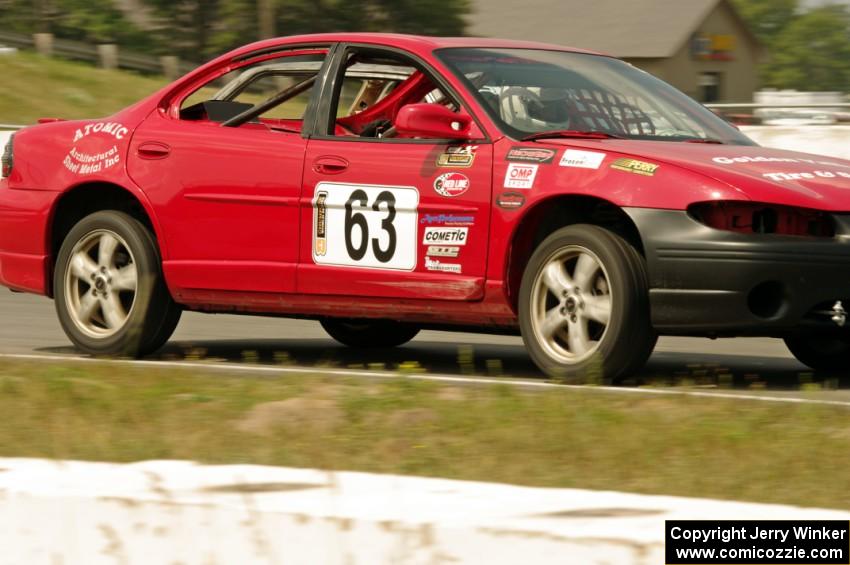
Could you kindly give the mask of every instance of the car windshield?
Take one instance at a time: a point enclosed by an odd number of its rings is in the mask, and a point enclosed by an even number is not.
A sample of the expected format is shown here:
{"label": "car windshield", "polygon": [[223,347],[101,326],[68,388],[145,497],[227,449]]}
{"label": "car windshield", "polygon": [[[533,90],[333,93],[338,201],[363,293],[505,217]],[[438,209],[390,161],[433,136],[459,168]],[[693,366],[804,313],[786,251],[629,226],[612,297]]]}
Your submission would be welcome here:
{"label": "car windshield", "polygon": [[437,55],[453,72],[465,82],[497,124],[507,135],[519,139],[549,131],[552,137],[580,137],[582,133],[593,132],[599,137],[606,136],[633,139],[671,141],[705,141],[744,145],[755,144],[723,119],[666,83],[627,63],[610,57],[573,52],[527,49],[479,48],[450,48],[438,50]]}

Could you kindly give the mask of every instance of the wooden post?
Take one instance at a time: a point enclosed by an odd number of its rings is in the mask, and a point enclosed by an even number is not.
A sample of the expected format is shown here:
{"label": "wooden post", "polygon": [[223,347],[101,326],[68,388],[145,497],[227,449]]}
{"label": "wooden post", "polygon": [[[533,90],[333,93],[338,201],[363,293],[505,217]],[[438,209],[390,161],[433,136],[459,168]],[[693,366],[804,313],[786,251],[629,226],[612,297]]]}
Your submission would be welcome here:
{"label": "wooden post", "polygon": [[263,39],[275,37],[276,33],[275,16],[275,0],[258,0],[257,5],[259,38]]}
{"label": "wooden post", "polygon": [[101,67],[108,70],[113,70],[118,68],[119,59],[118,58],[118,46],[115,44],[100,44],[97,46]]}
{"label": "wooden post", "polygon": [[54,36],[50,33],[36,33],[33,35],[36,51],[43,56],[52,56],[53,52],[53,44]]}
{"label": "wooden post", "polygon": [[162,67],[163,73],[168,79],[173,80],[179,77],[179,59],[175,56],[160,56],[160,62]]}

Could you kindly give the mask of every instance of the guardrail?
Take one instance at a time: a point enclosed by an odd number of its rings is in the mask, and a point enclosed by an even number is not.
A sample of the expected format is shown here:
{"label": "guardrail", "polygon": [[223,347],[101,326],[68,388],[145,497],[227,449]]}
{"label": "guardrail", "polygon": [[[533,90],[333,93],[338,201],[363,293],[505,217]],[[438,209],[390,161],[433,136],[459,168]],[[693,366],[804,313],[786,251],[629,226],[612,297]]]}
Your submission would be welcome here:
{"label": "guardrail", "polygon": [[799,104],[789,103],[791,104],[769,104],[747,103],[712,103],[706,105],[707,108],[720,110],[725,109],[825,109],[850,108],[850,103],[821,103]]}
{"label": "guardrail", "polygon": [[[37,50],[64,58],[99,64],[103,64],[107,58],[113,66],[145,73],[173,75],[182,75],[194,69],[197,65],[191,62],[183,61],[175,57],[160,57],[123,50],[112,44],[94,45],[82,42],[56,38],[52,36],[46,39],[46,44],[40,45],[38,35],[47,36],[48,34],[27,35],[0,31],[0,44],[23,49],[30,49]],[[111,49],[104,50],[104,46]]]}

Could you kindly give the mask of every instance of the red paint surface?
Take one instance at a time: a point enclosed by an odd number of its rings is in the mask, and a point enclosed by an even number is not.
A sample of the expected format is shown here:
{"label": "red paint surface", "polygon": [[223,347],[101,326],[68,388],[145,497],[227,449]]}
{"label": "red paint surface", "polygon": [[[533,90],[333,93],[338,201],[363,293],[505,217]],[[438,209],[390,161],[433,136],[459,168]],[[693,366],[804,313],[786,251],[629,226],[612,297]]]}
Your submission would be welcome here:
{"label": "red paint surface", "polygon": [[[512,239],[519,226],[539,207],[563,195],[590,195],[618,206],[685,210],[691,203],[718,200],[751,200],[830,211],[850,211],[850,176],[831,174],[850,170],[850,162],[765,148],[624,140],[546,140],[522,144],[504,137],[461,83],[434,57],[433,50],[444,47],[516,47],[566,49],[541,44],[472,38],[448,39],[372,34],[331,34],[273,39],[246,46],[209,63],[149,97],[109,118],[89,122],[63,121],[47,123],[20,131],[15,138],[15,164],[12,177],[0,181],[0,284],[44,295],[51,267],[50,237],[58,198],[79,186],[106,183],[122,188],[137,198],[150,218],[160,244],[168,286],[177,300],[194,309],[305,315],[368,316],[478,325],[503,325],[515,322],[505,283]],[[227,128],[208,122],[179,121],[179,101],[206,81],[246,63],[246,55],[281,47],[328,47],[339,41],[389,46],[416,56],[441,73],[460,97],[483,139],[475,141],[475,161],[468,167],[439,167],[437,161],[448,145],[436,143],[383,143],[355,138],[304,139],[297,119]],[[415,188],[419,194],[416,267],[408,272],[318,265],[312,259],[313,205],[316,184],[325,181],[350,185],[383,185]],[[471,216],[467,241],[456,259],[439,258],[442,263],[461,263],[460,274],[429,270],[424,262],[428,247],[422,240],[426,227],[444,225],[426,217]],[[518,144],[557,151],[552,163],[540,165],[532,189],[504,189],[503,182],[509,164],[504,157]],[[83,175],[68,169],[65,160],[72,148],[85,156],[117,151],[118,163]],[[599,169],[563,167],[557,163],[567,148],[606,153]],[[434,191],[435,179],[454,171],[470,179],[468,190],[449,198]],[[650,177],[611,168],[611,163],[623,157],[661,165]],[[122,124],[127,134],[91,133],[78,140],[80,129],[99,122]],[[516,210],[497,207],[500,194],[520,191],[526,202]],[[363,118],[391,117],[401,106],[391,99]],[[339,124],[355,132],[364,120],[348,119]],[[421,92],[422,85],[417,78],[400,92]],[[788,178],[764,177],[779,172]]]}

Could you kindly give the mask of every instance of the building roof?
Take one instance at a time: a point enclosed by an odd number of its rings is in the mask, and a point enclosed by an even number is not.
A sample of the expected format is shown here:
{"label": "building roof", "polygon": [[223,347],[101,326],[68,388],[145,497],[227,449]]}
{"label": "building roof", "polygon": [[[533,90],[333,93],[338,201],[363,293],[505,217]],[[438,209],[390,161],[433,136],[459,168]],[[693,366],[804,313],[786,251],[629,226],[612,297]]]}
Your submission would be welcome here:
{"label": "building roof", "polygon": [[693,33],[719,4],[728,2],[723,0],[473,0],[467,31],[469,35],[485,37],[501,37],[513,39],[533,39],[537,41],[567,45],[627,58],[664,58],[672,56],[685,44]]}

